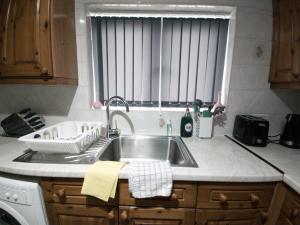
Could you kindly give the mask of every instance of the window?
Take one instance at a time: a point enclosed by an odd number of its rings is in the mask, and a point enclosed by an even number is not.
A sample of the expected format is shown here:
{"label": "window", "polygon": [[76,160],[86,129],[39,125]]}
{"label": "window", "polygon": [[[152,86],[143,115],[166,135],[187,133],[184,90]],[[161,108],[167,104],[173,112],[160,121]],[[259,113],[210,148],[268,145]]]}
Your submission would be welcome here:
{"label": "window", "polygon": [[215,102],[219,91],[221,92],[225,57],[228,26],[228,19],[179,18],[156,18],[118,17],[91,17],[92,31],[93,60],[97,94],[102,104],[111,96],[118,95],[123,97],[133,106],[145,106],[156,107],[160,106],[167,107],[183,107],[191,103],[196,99],[200,99],[205,102]]}

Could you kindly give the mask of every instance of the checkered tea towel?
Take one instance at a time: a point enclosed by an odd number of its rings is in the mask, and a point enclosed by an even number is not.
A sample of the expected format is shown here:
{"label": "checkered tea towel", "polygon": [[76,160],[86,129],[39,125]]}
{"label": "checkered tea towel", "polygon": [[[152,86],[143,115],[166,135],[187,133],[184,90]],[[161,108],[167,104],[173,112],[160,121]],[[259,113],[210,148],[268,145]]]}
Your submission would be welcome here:
{"label": "checkered tea towel", "polygon": [[171,168],[169,162],[145,161],[140,161],[138,162],[130,162],[129,167],[129,189],[132,194],[134,198],[148,198],[158,196],[166,197],[170,196],[172,188],[172,173]]}

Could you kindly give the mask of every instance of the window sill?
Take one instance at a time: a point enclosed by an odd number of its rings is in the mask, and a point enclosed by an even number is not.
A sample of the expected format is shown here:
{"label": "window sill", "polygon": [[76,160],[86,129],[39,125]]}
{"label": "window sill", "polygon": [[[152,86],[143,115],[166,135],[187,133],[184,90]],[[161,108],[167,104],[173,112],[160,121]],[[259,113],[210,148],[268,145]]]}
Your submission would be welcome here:
{"label": "window sill", "polygon": [[[161,112],[185,112],[186,110],[186,108],[168,108],[164,107],[160,109],[159,107],[129,107],[130,111],[144,111]],[[126,111],[125,107],[121,106],[110,106],[110,110],[113,110]],[[95,109],[93,110],[98,110],[105,111],[106,110],[106,106],[104,106],[100,108],[102,109]],[[193,111],[192,107],[190,107],[190,111]]]}

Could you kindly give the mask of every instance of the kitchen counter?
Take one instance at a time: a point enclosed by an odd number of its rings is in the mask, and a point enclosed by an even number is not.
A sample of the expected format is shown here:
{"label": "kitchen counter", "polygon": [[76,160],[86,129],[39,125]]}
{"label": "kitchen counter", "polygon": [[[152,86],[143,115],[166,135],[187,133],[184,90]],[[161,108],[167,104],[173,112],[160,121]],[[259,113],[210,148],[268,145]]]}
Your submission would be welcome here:
{"label": "kitchen counter", "polygon": [[[225,137],[215,137],[212,139],[184,138],[183,140],[198,164],[198,168],[194,168],[172,167],[173,176],[173,180],[198,181],[231,182],[263,182],[280,181],[283,179],[283,175],[275,169],[227,138]],[[13,138],[6,138],[0,137],[0,172],[24,175],[44,177],[65,177],[70,178],[72,177],[83,178],[89,165],[55,164],[29,163],[15,162],[11,161],[21,155],[26,148],[25,144],[20,142]],[[120,179],[128,179],[128,173],[126,165],[120,175]]]}
{"label": "kitchen counter", "polygon": [[284,172],[283,181],[300,194],[300,149],[293,149],[277,144],[270,143],[265,147],[258,147],[248,146],[241,144],[248,149]]}

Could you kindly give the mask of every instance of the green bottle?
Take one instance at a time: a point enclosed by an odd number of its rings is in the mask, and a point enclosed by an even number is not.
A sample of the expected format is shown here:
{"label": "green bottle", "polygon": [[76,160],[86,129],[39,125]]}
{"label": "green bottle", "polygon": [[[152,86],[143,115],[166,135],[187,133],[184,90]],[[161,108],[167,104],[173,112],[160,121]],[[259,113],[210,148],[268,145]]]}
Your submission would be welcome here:
{"label": "green bottle", "polygon": [[180,131],[181,131],[180,133],[181,137],[191,137],[193,133],[193,120],[190,112],[188,107],[187,106],[186,113],[182,118],[181,121],[181,127]]}

